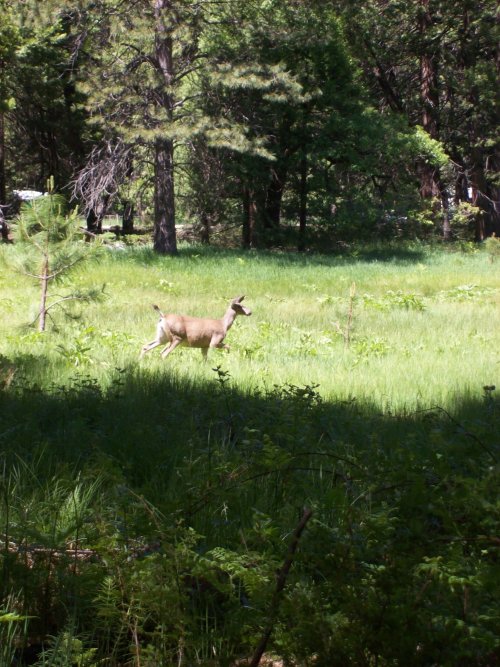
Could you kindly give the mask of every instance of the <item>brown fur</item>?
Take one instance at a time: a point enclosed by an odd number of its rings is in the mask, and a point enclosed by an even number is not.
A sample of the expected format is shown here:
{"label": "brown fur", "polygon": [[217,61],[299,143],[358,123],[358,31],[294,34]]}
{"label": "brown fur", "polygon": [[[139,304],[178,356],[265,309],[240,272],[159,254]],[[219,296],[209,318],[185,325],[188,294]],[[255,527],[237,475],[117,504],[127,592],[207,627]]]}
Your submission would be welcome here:
{"label": "brown fur", "polygon": [[206,357],[209,348],[216,348],[230,349],[223,342],[229,329],[238,315],[251,316],[251,311],[240,303],[245,297],[241,296],[232,300],[225,314],[221,319],[199,318],[184,315],[170,314],[163,314],[157,305],[152,306],[160,315],[160,320],[157,326],[156,338],[142,347],[140,358],[147,352],[156,347],[165,344],[161,354],[164,358],[178,346],[182,345],[201,349],[203,356]]}

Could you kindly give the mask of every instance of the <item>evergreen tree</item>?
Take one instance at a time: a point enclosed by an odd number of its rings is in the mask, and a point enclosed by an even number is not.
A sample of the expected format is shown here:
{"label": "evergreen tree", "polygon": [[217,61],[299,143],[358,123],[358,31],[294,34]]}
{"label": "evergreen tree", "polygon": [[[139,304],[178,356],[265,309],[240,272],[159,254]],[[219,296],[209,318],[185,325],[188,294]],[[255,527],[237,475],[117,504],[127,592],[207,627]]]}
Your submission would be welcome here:
{"label": "evergreen tree", "polygon": [[16,243],[13,252],[3,254],[4,259],[17,271],[35,281],[40,286],[40,301],[37,318],[39,332],[45,331],[47,316],[51,309],[69,301],[89,301],[98,298],[101,292],[94,289],[83,291],[77,290],[50,300],[50,286],[61,281],[78,265],[87,260],[98,250],[98,245],[82,243],[77,210],[67,212],[65,200],[59,195],[53,193],[53,179],[49,179],[49,193],[29,203],[24,203],[14,229]]}
{"label": "evergreen tree", "polygon": [[149,0],[117,2],[111,0],[88,4],[88,23],[96,42],[91,44],[92,62],[87,85],[83,87],[88,97],[88,106],[93,122],[97,123],[106,136],[120,136],[124,142],[144,149],[143,153],[153,166],[154,210],[154,249],[161,253],[175,254],[177,250],[175,223],[174,155],[176,147],[198,131],[190,107],[191,94],[190,83],[201,61],[199,42],[205,8],[203,4],[194,4],[185,0]]}
{"label": "evergreen tree", "polygon": [[14,106],[14,100],[12,97],[12,65],[15,58],[15,53],[19,40],[19,35],[14,19],[12,3],[7,0],[1,0],[0,5],[0,12],[2,15],[2,21],[0,24],[0,206],[6,205],[6,161],[5,152],[6,148],[5,135],[6,114]]}
{"label": "evergreen tree", "polygon": [[65,185],[70,175],[81,158],[83,147],[84,118],[79,98],[75,90],[74,79],[74,37],[71,32],[71,13],[65,10],[64,3],[56,2],[39,3],[34,0],[18,3],[11,0],[3,0],[6,19],[2,33],[9,29],[12,36],[9,57],[3,58],[2,93],[4,107],[6,164],[5,172],[9,179],[11,189],[28,187],[42,189],[48,177],[53,176],[58,184]]}
{"label": "evergreen tree", "polygon": [[431,138],[439,141],[452,160],[453,172],[440,170],[423,159],[408,167],[419,177],[421,194],[424,199],[434,199],[446,235],[447,207],[449,203],[469,202],[475,204],[481,212],[476,218],[476,239],[500,230],[499,193],[496,175],[499,160],[498,143],[496,139],[498,68],[497,5],[491,0],[456,3],[445,0],[421,0],[417,3],[405,3],[398,0],[369,0],[362,5],[346,0],[342,3],[350,41],[363,69],[365,77],[380,110],[391,109],[405,115],[410,126],[421,125]]}
{"label": "evergreen tree", "polygon": [[[253,139],[254,150],[230,151],[227,159],[218,160],[225,174],[224,197],[240,197],[243,213],[243,243],[248,246],[259,242],[259,236],[275,238],[285,209],[291,221],[299,223],[298,247],[304,249],[306,222],[310,219],[333,224],[340,220],[362,219],[360,228],[350,222],[349,235],[357,235],[380,215],[392,186],[406,180],[405,161],[415,161],[420,155],[430,159],[438,146],[403,124],[397,114],[379,114],[371,105],[360,81],[345,38],[342,22],[331,7],[321,3],[284,2],[248,3],[237,21],[222,21],[210,41],[211,57],[219,64],[220,76],[212,75],[204,96],[206,114],[223,116],[246,130],[246,136]],[[192,163],[194,175],[206,162],[198,158]],[[213,146],[220,156],[227,152],[227,147],[213,142]],[[368,221],[364,213],[370,206],[377,209]],[[196,188],[202,179],[196,178]],[[404,188],[401,198],[408,193]]]}
{"label": "evergreen tree", "polygon": [[[204,97],[206,114],[225,117],[228,126],[241,128],[243,140],[228,142],[224,135],[212,137],[212,145],[219,155],[227,153],[230,159],[226,160],[226,177],[234,185],[226,189],[226,196],[239,198],[243,213],[243,244],[251,247],[280,228],[283,197],[290,173],[298,163],[305,165],[304,153],[310,151],[304,147],[311,142],[305,130],[308,108],[318,108],[317,100],[323,96],[315,81],[309,81],[311,65],[307,60],[307,49],[313,42],[317,43],[318,52],[325,46],[317,30],[311,30],[311,22],[319,18],[318,2],[306,9],[301,3],[247,3],[243,9],[229,2],[226,8],[227,13],[238,11],[238,21],[232,21],[227,17],[219,23],[216,34],[212,34],[208,48],[214,63],[218,63],[218,68],[213,72]],[[322,18],[331,17],[331,11],[322,13]]]}

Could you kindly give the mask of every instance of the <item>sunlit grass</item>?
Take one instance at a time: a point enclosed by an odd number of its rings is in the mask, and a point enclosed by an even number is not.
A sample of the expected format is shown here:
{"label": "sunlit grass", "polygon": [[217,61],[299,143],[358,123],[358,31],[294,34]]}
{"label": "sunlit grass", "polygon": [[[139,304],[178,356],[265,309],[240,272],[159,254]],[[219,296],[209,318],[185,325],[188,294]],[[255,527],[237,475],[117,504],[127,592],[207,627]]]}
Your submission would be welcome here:
{"label": "sunlit grass", "polygon": [[[494,340],[500,327],[500,273],[484,252],[464,253],[417,247],[413,248],[361,249],[347,256],[305,256],[184,248],[179,258],[157,257],[148,249],[107,250],[100,262],[79,271],[71,280],[79,286],[106,284],[107,299],[75,310],[78,319],[66,319],[54,311],[54,322],[45,336],[25,326],[36,317],[38,290],[25,279],[4,272],[0,284],[0,353],[9,358],[31,359],[31,379],[42,384],[63,383],[77,372],[90,374],[104,384],[115,369],[139,367],[138,356],[142,343],[153,338],[157,317],[150,304],[157,303],[163,310],[202,316],[222,316],[230,298],[244,293],[254,316],[237,321],[227,337],[231,353],[213,351],[205,365],[198,350],[178,349],[164,362],[155,349],[139,364],[145,373],[174,373],[183,379],[202,383],[213,380],[213,367],[220,365],[231,374],[233,385],[246,391],[280,384],[319,385],[320,394],[333,400],[352,398],[374,402],[383,410],[409,410],[425,405],[451,406],[457,394],[481,395],[483,385],[496,384],[500,365]],[[353,321],[347,325],[350,307]]]}
{"label": "sunlit grass", "polygon": [[[352,598],[360,599],[360,626],[372,627],[365,613],[368,589],[373,590],[372,618],[383,619],[388,593],[419,628],[410,652],[432,627],[425,614],[445,613],[448,619],[462,618],[463,604],[455,589],[458,574],[473,572],[470,627],[481,614],[485,633],[478,638],[467,630],[474,650],[487,651],[482,643],[496,617],[489,610],[495,555],[488,535],[495,534],[494,515],[498,412],[492,385],[498,384],[499,275],[484,252],[468,254],[420,247],[362,249],[348,256],[304,256],[183,248],[179,258],[157,257],[149,250],[107,250],[100,263],[85,267],[71,279],[78,287],[106,284],[107,299],[72,310],[72,318],[56,312],[44,335],[27,325],[36,317],[38,289],[11,273],[0,274],[0,436],[3,494],[0,519],[11,544],[46,546],[50,555],[45,576],[43,559],[23,571],[13,559],[4,559],[3,577],[22,593],[31,638],[47,635],[46,619],[59,609],[56,631],[65,632],[70,618],[78,619],[78,633],[112,665],[119,636],[129,637],[129,609],[161,633],[182,606],[173,643],[188,614],[194,647],[228,643],[227,656],[248,655],[261,631],[248,643],[247,630],[262,627],[258,597],[251,590],[249,607],[235,588],[200,597],[179,572],[208,581],[223,581],[223,564],[211,555],[216,548],[244,574],[269,560],[262,572],[263,593],[272,595],[274,577],[304,506],[314,511],[291,572],[289,613],[283,605],[283,629],[297,616],[296,592],[305,591],[315,605],[301,610],[301,618],[321,623],[334,606],[342,614],[353,615]],[[200,351],[179,348],[165,361],[156,349],[139,362],[140,347],[154,336],[157,317],[150,304],[157,303],[163,310],[202,316],[222,316],[230,298],[244,293],[254,316],[237,319],[227,338],[231,353],[213,350],[205,364]],[[434,584],[418,583],[422,603],[415,605],[415,573],[431,558],[441,565],[442,587],[435,595]],[[67,564],[58,554],[88,547],[99,556],[72,569],[67,590]],[[383,621],[387,637],[404,632],[392,617]],[[222,598],[219,630],[205,623]],[[156,621],[150,605],[162,598],[166,614]],[[122,594],[109,599],[114,577]],[[50,607],[47,602],[47,572],[52,579]],[[110,610],[121,625],[106,625]],[[239,618],[247,619],[241,636]]]}

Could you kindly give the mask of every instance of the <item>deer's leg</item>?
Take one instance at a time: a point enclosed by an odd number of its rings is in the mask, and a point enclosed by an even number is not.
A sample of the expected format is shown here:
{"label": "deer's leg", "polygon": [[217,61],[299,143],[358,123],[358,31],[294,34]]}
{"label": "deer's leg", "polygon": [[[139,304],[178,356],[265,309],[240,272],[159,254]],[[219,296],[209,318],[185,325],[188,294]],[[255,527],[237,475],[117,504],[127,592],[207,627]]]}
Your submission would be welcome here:
{"label": "deer's leg", "polygon": [[230,347],[222,341],[215,345],[211,345],[211,347],[215,347],[219,349],[223,349],[227,351],[231,350],[230,349]]}
{"label": "deer's leg", "polygon": [[207,361],[208,349],[209,348],[201,348],[201,352],[204,360],[205,362]]}
{"label": "deer's leg", "polygon": [[164,358],[174,350],[182,341],[182,339],[178,338],[173,338],[171,342],[163,349],[161,353],[161,357]]}
{"label": "deer's leg", "polygon": [[213,335],[211,340],[210,343],[210,348],[216,348],[229,350],[229,347],[222,341],[224,340],[224,336],[219,334],[220,335]]}
{"label": "deer's leg", "polygon": [[156,338],[152,341],[144,345],[141,351],[140,360],[144,355],[145,353],[163,344],[168,340],[171,340],[161,325],[161,321],[157,327],[156,334]]}
{"label": "deer's leg", "polygon": [[159,340],[160,339],[155,339],[149,343],[145,344],[142,348],[139,359],[143,359],[141,358],[149,351],[161,345],[163,341]]}

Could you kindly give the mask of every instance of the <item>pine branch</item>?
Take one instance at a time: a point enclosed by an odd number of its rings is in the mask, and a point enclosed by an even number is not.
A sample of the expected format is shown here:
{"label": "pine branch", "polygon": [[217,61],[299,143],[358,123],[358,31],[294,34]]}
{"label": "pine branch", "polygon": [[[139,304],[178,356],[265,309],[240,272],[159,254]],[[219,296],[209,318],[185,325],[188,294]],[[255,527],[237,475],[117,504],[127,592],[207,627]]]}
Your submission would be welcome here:
{"label": "pine branch", "polygon": [[[45,310],[45,314],[49,314],[49,311],[53,308],[65,302],[72,301],[80,301],[86,303],[97,300],[104,294],[104,285],[101,290],[92,289],[85,293],[77,293],[61,297],[55,301],[46,306]],[[29,326],[32,326],[39,320],[41,313],[38,313],[34,320],[30,324]]]}

